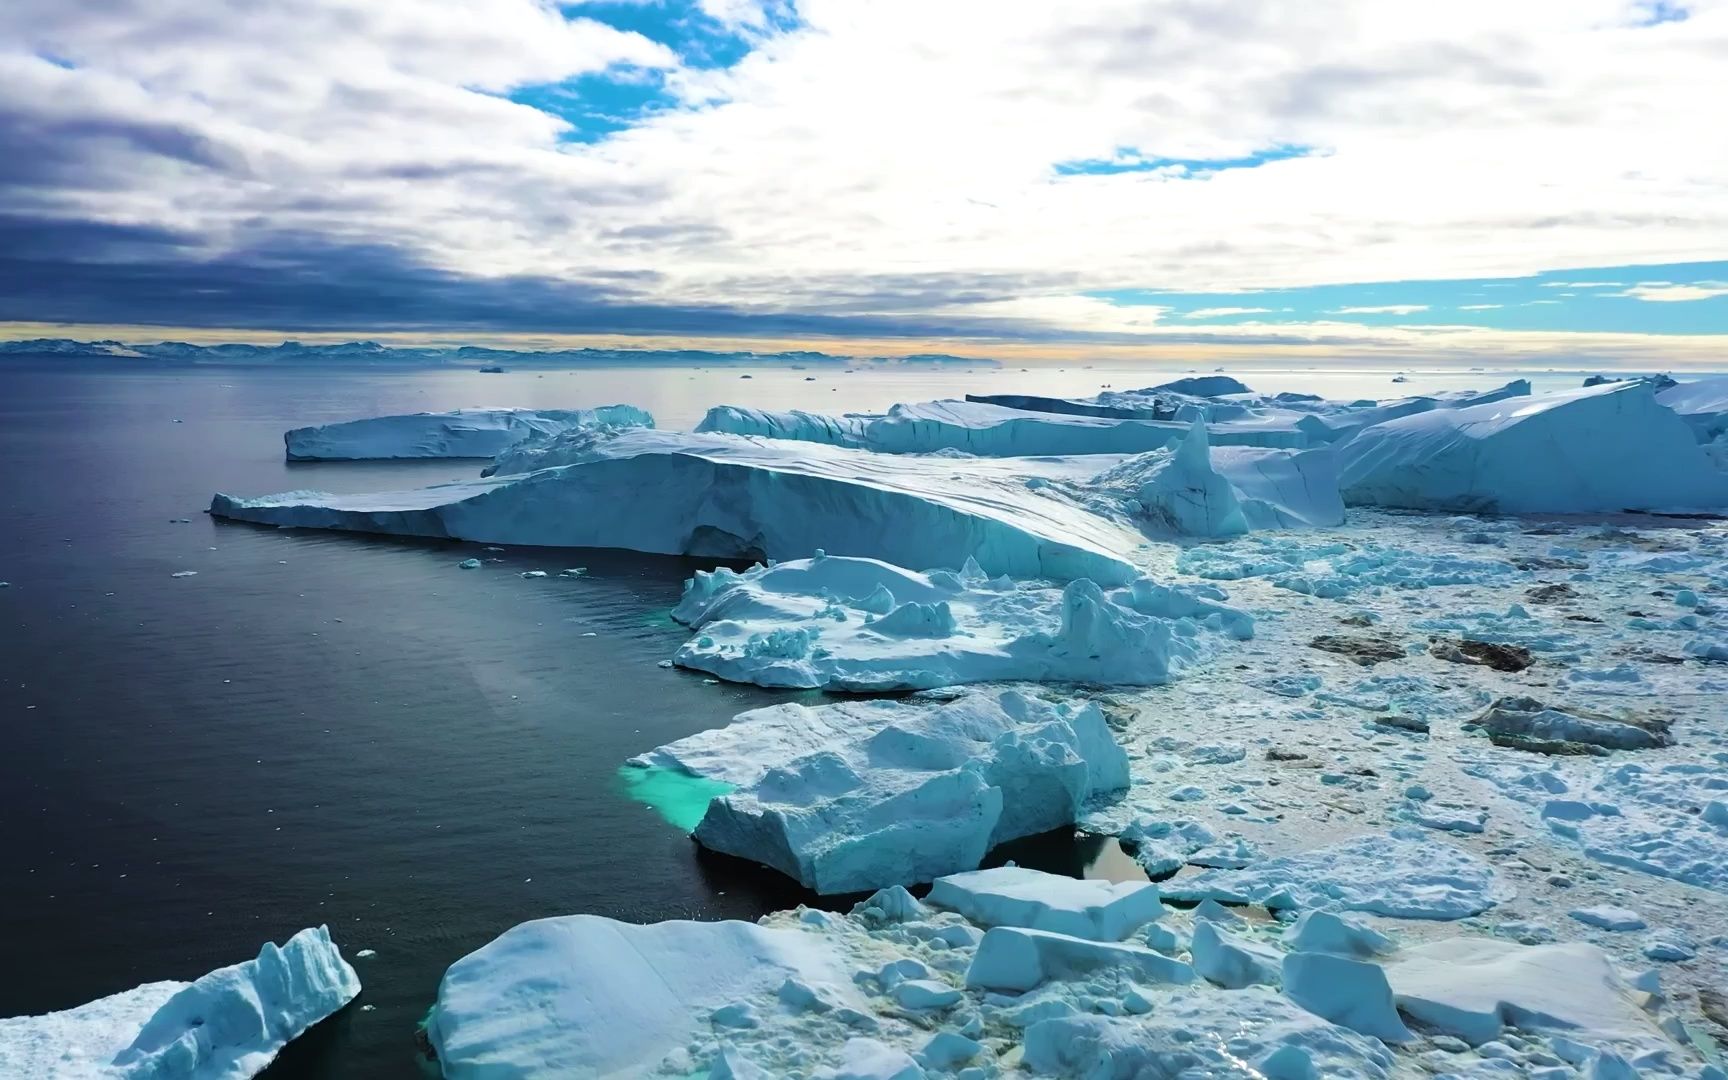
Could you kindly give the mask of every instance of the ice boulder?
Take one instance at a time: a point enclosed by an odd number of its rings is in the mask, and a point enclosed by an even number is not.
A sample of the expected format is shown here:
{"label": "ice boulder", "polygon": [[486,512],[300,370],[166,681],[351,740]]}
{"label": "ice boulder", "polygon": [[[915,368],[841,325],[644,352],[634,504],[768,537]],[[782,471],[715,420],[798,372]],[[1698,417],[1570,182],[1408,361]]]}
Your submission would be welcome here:
{"label": "ice boulder", "polygon": [[1641,1010],[1606,954],[1596,946],[1578,942],[1550,945],[1525,946],[1495,938],[1453,938],[1404,949],[1383,968],[1401,1011],[1418,1023],[1477,1045],[1499,1037],[1504,1029],[1514,1026],[1522,1031],[1581,1032],[1593,1037],[1636,1036],[1660,1037],[1649,1017]]}
{"label": "ice boulder", "polygon": [[1364,912],[1398,918],[1450,920],[1472,916],[1511,896],[1487,863],[1459,848],[1431,838],[1420,827],[1406,826],[1381,835],[1371,834],[1287,856],[1267,859],[1238,870],[1215,870],[1162,883],[1165,897],[1197,903],[1208,898],[1227,902],[1258,903],[1273,909],[1311,909]]}
{"label": "ice boulder", "polygon": [[966,986],[998,992],[1025,993],[1049,980],[1073,978],[1104,970],[1117,970],[1133,979],[1150,984],[1186,984],[1194,981],[1194,971],[1189,965],[1135,945],[1090,940],[1041,930],[1002,926],[987,931],[966,972]]}
{"label": "ice boulder", "polygon": [[1285,995],[1310,1012],[1361,1033],[1391,1044],[1410,1042],[1415,1038],[1399,1016],[1385,971],[1378,965],[1328,953],[1298,952],[1286,954],[1282,961],[1282,981]]}
{"label": "ice boulder", "polygon": [[425,1029],[446,1080],[573,1077],[624,1078],[652,1074],[668,1054],[692,1044],[705,1044],[708,1056],[721,1057],[716,1029],[734,1022],[747,1026],[753,1013],[778,1009],[777,991],[790,980],[815,989],[833,1007],[860,1007],[863,1003],[833,945],[821,934],[734,921],[633,925],[591,915],[575,915],[524,922],[452,965],[444,976]]}
{"label": "ice boulder", "polygon": [[630,405],[613,405],[587,409],[563,410],[537,410],[510,408],[475,408],[377,417],[289,430],[284,437],[287,460],[349,460],[423,458],[491,458],[525,440],[556,435],[579,428],[653,427],[654,421],[648,412]]}
{"label": "ice boulder", "polygon": [[946,876],[935,880],[928,898],[928,903],[957,912],[973,923],[986,927],[1007,926],[1044,930],[1097,941],[1122,941],[1144,924],[1158,919],[1163,911],[1157,887],[1149,882],[1113,882],[1073,879],[1013,865]]}
{"label": "ice boulder", "polygon": [[0,1019],[0,1076],[48,1080],[240,1080],[260,1074],[286,1044],[354,999],[362,989],[356,973],[343,959],[325,927],[303,930],[280,947],[267,942],[256,959],[216,970],[191,983],[155,982],[69,1010],[35,1017]]}
{"label": "ice boulder", "polygon": [[981,681],[1053,681],[1137,685],[1164,684],[1213,657],[1219,636],[1243,638],[1253,634],[1249,615],[1198,594],[1140,579],[1127,588],[1107,591],[1085,578],[1058,589],[1042,583],[987,578],[974,561],[960,571],[913,572],[878,560],[826,555],[737,572],[725,568],[696,572],[673,615],[696,632],[674,657],[676,665],[765,686],[869,691],[923,689]]}
{"label": "ice boulder", "polygon": [[1583,513],[1720,507],[1728,503],[1728,478],[1714,469],[1685,424],[1641,383],[1621,383],[1420,414],[1369,426],[1340,449],[1342,491],[1347,504],[1484,513]]}
{"label": "ice boulder", "polygon": [[1039,466],[1016,461],[969,461],[963,470],[946,459],[876,454],[844,447],[636,428],[600,435],[585,430],[558,436],[543,448],[565,464],[518,473],[502,469],[490,477],[396,493],[341,495],[302,491],[250,499],[217,494],[210,508],[214,516],[277,525],[541,546],[620,548],[652,553],[729,558],[801,558],[818,550],[883,559],[904,566],[952,565],[972,556],[989,573],[1068,580],[1084,576],[1109,587],[1137,576],[1125,555],[1144,541],[1134,532],[1087,509],[1051,486],[1026,483]]}
{"label": "ice boulder", "polygon": [[711,800],[693,836],[706,847],[770,865],[819,893],[836,894],[923,882],[976,867],[993,845],[1073,823],[1087,803],[1117,794],[1128,786],[1127,760],[1095,704],[1050,703],[1011,691],[970,694],[949,702],[871,700],[812,707],[789,703],[743,713],[727,726],[671,743],[630,761],[631,767],[734,789]]}

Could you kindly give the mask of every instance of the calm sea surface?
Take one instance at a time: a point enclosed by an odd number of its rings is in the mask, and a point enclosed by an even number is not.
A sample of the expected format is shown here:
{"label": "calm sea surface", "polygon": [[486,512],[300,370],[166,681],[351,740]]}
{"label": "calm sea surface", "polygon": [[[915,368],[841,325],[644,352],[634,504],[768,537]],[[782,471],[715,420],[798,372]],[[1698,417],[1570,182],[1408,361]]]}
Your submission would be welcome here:
{"label": "calm sea surface", "polygon": [[[366,984],[360,1003],[289,1048],[271,1078],[419,1076],[412,1036],[447,965],[518,921],[581,911],[635,921],[755,916],[808,899],[774,873],[708,854],[620,791],[615,771],[627,757],[775,700],[822,698],[725,685],[657,666],[684,638],[667,614],[696,562],[612,552],[511,549],[477,573],[455,569],[477,546],[271,530],[214,521],[202,513],[213,491],[252,495],[304,487],[345,493],[415,486],[475,475],[478,462],[285,464],[280,433],[292,426],[387,413],[477,405],[566,407],[628,402],[649,408],[665,427],[690,426],[714,403],[856,411],[969,391],[1092,394],[1105,383],[1122,390],[1175,377],[1171,370],[834,371],[649,369],[481,373],[144,368],[83,361],[0,362],[0,606],[0,928],[0,1017],[62,1009],[151,980],[193,978],[312,924],[327,923]],[[1379,397],[1505,382],[1505,373],[1414,374],[1401,386],[1387,372],[1233,372],[1258,389]],[[1022,861],[1079,872],[1111,852],[1054,841],[1013,853]],[[587,566],[581,579],[522,579],[517,571]],[[1578,384],[1568,375],[1536,378],[1545,388]]]}

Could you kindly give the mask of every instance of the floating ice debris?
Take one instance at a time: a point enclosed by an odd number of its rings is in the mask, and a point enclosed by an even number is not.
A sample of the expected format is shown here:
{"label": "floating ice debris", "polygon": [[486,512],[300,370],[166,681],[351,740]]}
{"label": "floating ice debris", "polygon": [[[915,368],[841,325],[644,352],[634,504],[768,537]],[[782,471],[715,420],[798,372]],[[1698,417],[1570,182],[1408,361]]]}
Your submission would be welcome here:
{"label": "floating ice debris", "polygon": [[1084,578],[1062,588],[987,578],[973,561],[958,574],[943,570],[920,574],[872,559],[825,556],[756,567],[741,574],[723,568],[691,578],[674,616],[697,631],[674,658],[679,665],[765,686],[822,687],[857,691],[930,688],[979,681],[1063,681],[1141,685],[1169,682],[1212,656],[1218,637],[1251,637],[1252,618],[1190,589],[1165,587],[1145,578],[1108,593]]}
{"label": "floating ice debris", "polygon": [[1022,994],[1050,981],[1113,969],[1147,984],[1185,984],[1193,981],[1195,973],[1189,965],[1136,945],[1088,940],[1040,930],[1000,926],[987,931],[965,973],[967,987]]}
{"label": "floating ice debris", "polygon": [[465,569],[476,569],[481,568],[482,564],[478,558],[469,558],[458,563],[458,568]]}
{"label": "floating ice debris", "polygon": [[1617,717],[1581,709],[1565,709],[1548,705],[1529,697],[1510,696],[1497,699],[1484,711],[1468,721],[1493,737],[1515,740],[1534,740],[1538,750],[1543,743],[1576,744],[1626,750],[1665,746],[1673,744],[1667,721],[1654,717],[1628,715]]}
{"label": "floating ice debris", "polygon": [[1284,935],[1283,940],[1293,951],[1330,953],[1359,958],[1388,955],[1396,950],[1397,943],[1354,917],[1327,911],[1308,910],[1302,913]]}
{"label": "floating ice debris", "polygon": [[1195,920],[1190,945],[1190,962],[1196,973],[1220,988],[1235,990],[1254,985],[1276,985],[1279,980],[1280,955],[1276,950],[1219,928],[1212,921]]}
{"label": "floating ice debris", "polygon": [[584,428],[653,427],[653,419],[647,412],[626,404],[587,409],[563,410],[499,409],[479,408],[378,417],[290,430],[284,436],[287,460],[343,460],[427,458],[491,458],[519,443]]}
{"label": "floating ice debris", "polygon": [[945,704],[886,701],[847,702],[813,708],[789,703],[740,714],[730,725],[668,744],[631,761],[632,768],[652,770],[674,786],[680,777],[737,788],[712,799],[693,835],[704,846],[771,865],[818,892],[833,894],[923,881],[976,867],[990,846],[1075,822],[1086,802],[1120,792],[1128,786],[1127,761],[1096,705],[1051,704],[1014,692],[968,694]]}
{"label": "floating ice debris", "polygon": [[175,578],[187,578],[193,576],[197,576],[198,572],[190,570],[184,570],[171,573],[170,577]]}
{"label": "floating ice debris", "polygon": [[323,928],[302,930],[281,947],[266,943],[256,959],[214,971],[191,983],[154,982],[69,1010],[40,1016],[0,1019],[0,1076],[44,1080],[240,1080],[260,1073],[287,1043],[347,1004],[360,992],[360,981]]}
{"label": "floating ice debris", "polygon": [[533,579],[546,578],[548,575],[546,571],[540,570],[522,571],[519,576],[528,579]]}
{"label": "floating ice debris", "polygon": [[1571,917],[1591,926],[1610,931],[1624,932],[1642,929],[1647,925],[1641,916],[1629,909],[1608,905],[1600,905],[1591,907],[1575,909],[1569,913]]}
{"label": "floating ice debris", "polygon": [[1384,835],[1368,835],[1288,856],[1269,859],[1240,870],[1214,870],[1160,884],[1165,897],[1196,902],[1209,898],[1238,903],[1254,902],[1275,909],[1311,909],[1365,912],[1409,919],[1457,919],[1480,913],[1512,894],[1485,862],[1422,831],[1405,827]]}

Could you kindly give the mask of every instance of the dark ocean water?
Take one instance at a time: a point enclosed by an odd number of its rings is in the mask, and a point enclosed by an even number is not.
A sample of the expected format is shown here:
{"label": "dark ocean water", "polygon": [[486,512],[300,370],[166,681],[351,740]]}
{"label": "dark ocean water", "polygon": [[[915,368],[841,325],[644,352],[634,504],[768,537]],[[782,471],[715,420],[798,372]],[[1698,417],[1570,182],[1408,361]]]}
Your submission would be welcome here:
{"label": "dark ocean water", "polygon": [[[478,546],[273,530],[213,521],[202,512],[214,490],[250,495],[304,487],[346,492],[412,486],[475,475],[476,462],[284,464],[280,432],[291,426],[389,412],[483,404],[577,406],[629,401],[650,408],[667,426],[688,425],[713,403],[858,409],[961,392],[987,378],[992,389],[1094,393],[1100,372],[977,375],[914,371],[852,375],[765,371],[742,383],[736,373],[674,369],[540,373],[150,370],[82,362],[0,363],[0,615],[0,830],[8,839],[0,873],[0,1017],[62,1009],[151,980],[193,978],[312,924],[327,923],[366,984],[360,1003],[290,1047],[270,1077],[369,1078],[418,1075],[413,1036],[446,966],[517,921],[583,911],[635,921],[756,916],[807,899],[777,874],[700,851],[651,811],[624,798],[615,771],[629,756],[786,697],[657,667],[684,638],[667,614],[696,562],[618,553],[510,549],[478,572],[456,569]],[[1098,843],[1046,838],[998,855],[1071,872],[1122,861]],[[518,571],[587,566],[582,578],[521,579]],[[1361,377],[1353,394],[1386,382],[1382,372]],[[1481,373],[1445,384],[1492,385]],[[1272,390],[1311,384],[1286,374]]]}

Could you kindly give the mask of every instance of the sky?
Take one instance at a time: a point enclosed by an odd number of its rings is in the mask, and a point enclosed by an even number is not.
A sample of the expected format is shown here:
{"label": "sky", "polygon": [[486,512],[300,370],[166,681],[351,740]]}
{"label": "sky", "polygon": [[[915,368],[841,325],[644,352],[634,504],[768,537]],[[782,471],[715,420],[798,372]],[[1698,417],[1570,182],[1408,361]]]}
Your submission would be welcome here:
{"label": "sky", "polygon": [[1714,116],[1728,92],[1728,0],[1063,0],[621,0],[558,4],[545,0],[9,0],[0,7],[0,337],[126,326],[139,337],[410,334],[494,340],[885,343],[902,351],[1076,355],[1314,355],[1728,365],[1728,145]]}

